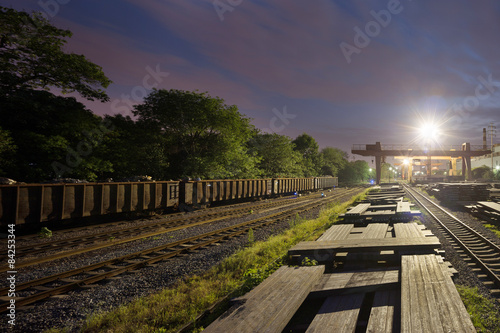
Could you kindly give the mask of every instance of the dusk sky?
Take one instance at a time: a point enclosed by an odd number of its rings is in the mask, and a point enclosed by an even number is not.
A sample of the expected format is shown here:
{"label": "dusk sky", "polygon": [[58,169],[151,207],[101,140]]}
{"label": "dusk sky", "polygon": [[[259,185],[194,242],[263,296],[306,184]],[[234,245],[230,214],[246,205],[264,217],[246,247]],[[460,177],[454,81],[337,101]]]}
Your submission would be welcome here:
{"label": "dusk sky", "polygon": [[113,83],[107,90],[111,99],[109,103],[84,102],[96,114],[131,114],[129,105],[137,104],[153,88],[208,91],[209,95],[222,97],[227,103],[237,105],[241,113],[253,119],[253,125],[265,131],[287,135],[293,138],[304,132],[313,136],[322,148],[330,145],[350,153],[351,145],[380,142],[384,144],[408,144],[416,139],[419,122],[431,119],[442,123],[443,134],[438,141],[444,144],[482,143],[482,129],[492,122],[498,125],[500,100],[500,1],[432,0],[370,1],[318,0],[314,1],[292,0],[265,1],[257,0],[52,0],[30,1],[2,1],[2,5],[20,10],[45,12],[56,27],[72,30],[73,34],[66,47],[67,51],[83,54],[91,61],[101,66]]}

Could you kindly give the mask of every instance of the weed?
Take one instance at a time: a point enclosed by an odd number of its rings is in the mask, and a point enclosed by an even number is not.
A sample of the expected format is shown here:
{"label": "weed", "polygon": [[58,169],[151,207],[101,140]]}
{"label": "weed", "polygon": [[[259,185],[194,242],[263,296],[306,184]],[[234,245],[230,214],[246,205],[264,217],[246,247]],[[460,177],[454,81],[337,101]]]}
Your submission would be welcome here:
{"label": "weed", "polygon": [[498,227],[498,226],[491,224],[485,224],[483,225],[494,233],[500,238],[500,231]]}
{"label": "weed", "polygon": [[473,288],[459,285],[456,285],[457,289],[466,308],[477,331],[478,332],[500,332],[500,315],[495,306],[494,302],[479,294],[477,287]]}
{"label": "weed", "polygon": [[52,237],[52,231],[46,227],[42,227],[40,231],[39,233],[38,231],[38,237],[43,238],[48,238]]}
{"label": "weed", "polygon": [[248,240],[249,244],[253,244],[255,240],[254,237],[254,233],[252,228],[251,227],[248,231]]}
{"label": "weed", "polygon": [[317,266],[318,264],[318,262],[316,260],[308,258],[309,257],[306,257],[302,260],[301,265],[304,266]]}

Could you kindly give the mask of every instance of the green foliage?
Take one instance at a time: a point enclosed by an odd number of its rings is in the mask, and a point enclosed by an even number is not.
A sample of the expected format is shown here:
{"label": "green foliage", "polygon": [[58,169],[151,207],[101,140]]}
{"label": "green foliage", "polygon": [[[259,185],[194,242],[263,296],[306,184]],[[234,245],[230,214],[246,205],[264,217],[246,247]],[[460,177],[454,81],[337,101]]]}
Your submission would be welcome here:
{"label": "green foliage", "polygon": [[111,82],[104,74],[101,67],[89,61],[82,55],[64,52],[63,48],[72,33],[68,30],[59,29],[53,26],[39,13],[29,14],[25,12],[20,12],[10,8],[0,7],[0,69],[0,93],[11,95],[22,90],[58,88],[64,93],[76,91],[89,100],[97,99],[103,101],[110,99],[100,87],[106,88]]}
{"label": "green foliage", "polygon": [[[5,173],[2,169],[13,165],[13,158],[14,154],[17,149],[17,147],[14,143],[9,131],[3,130],[0,126],[0,177]],[[4,175],[7,176],[7,174]]]}
{"label": "green foliage", "polygon": [[254,235],[253,229],[251,227],[248,231],[248,242],[251,244],[253,244],[255,240]]}
{"label": "green foliage", "polygon": [[166,172],[169,165],[167,158],[167,142],[159,129],[142,121],[134,121],[129,116],[125,117],[119,114],[114,116],[106,116],[104,121],[108,121],[113,129],[105,138],[102,148],[100,158],[108,161],[112,164],[113,168],[112,172],[105,173],[105,177],[110,177],[115,179],[126,178],[139,175],[148,175],[157,180],[165,179],[169,179],[168,173]]}
{"label": "green foliage", "polygon": [[294,144],[294,150],[298,152],[302,155],[301,164],[302,162],[302,170],[305,177],[315,177],[321,175],[322,157],[319,151],[319,146],[315,139],[311,136],[305,133],[303,133],[291,142]]}
{"label": "green foliage", "polygon": [[294,150],[294,146],[289,137],[274,133],[272,134],[258,134],[250,140],[250,151],[258,156],[260,160],[258,164],[262,177],[274,178],[277,177],[302,177],[303,173],[301,169],[301,154]]}
{"label": "green foliage", "polygon": [[237,107],[224,104],[224,100],[218,97],[212,97],[205,93],[192,92],[173,89],[169,90],[155,90],[145,98],[144,103],[136,106],[132,113],[163,137],[169,162],[168,173],[174,178],[186,176],[208,179],[227,178],[246,178],[255,176],[256,172],[255,167],[256,159],[254,155],[247,153],[246,143],[254,133],[250,120],[238,112]]}
{"label": "green foliage", "polygon": [[491,168],[485,165],[481,165],[483,166],[477,167],[472,169],[472,178],[475,179],[492,179],[494,178],[494,174],[491,169]]}
{"label": "green foliage", "polygon": [[322,149],[320,154],[322,163],[321,170],[322,175],[338,176],[340,171],[344,169],[348,164],[348,157],[347,153],[339,149],[331,147],[327,147]]}
{"label": "green foliage", "polygon": [[304,257],[301,263],[302,266],[317,266],[318,264],[318,262],[316,260],[308,258],[309,257],[305,257],[305,259]]}
{"label": "green foliage", "polygon": [[456,285],[457,289],[466,308],[477,331],[478,332],[500,332],[500,314],[498,310],[498,305],[496,305],[494,301],[486,298],[479,293],[477,287],[472,288],[464,286]]}
{"label": "green foliage", "polygon": [[491,224],[483,224],[484,226],[485,227],[492,231],[494,233],[500,238],[500,230],[499,226]]}
{"label": "green foliage", "polygon": [[270,264],[259,267],[251,268],[246,271],[243,276],[244,285],[243,290],[251,290],[262,282],[281,266],[281,262],[277,261],[279,262],[274,262]]}
{"label": "green foliage", "polygon": [[58,177],[70,177],[94,180],[101,176],[103,172],[110,172],[112,168],[109,162],[97,157],[101,142],[108,131],[101,118],[93,114],[74,98],[59,97],[45,91],[19,91],[13,96],[0,96],[0,117],[3,129],[8,130],[17,149],[10,165],[2,167],[5,175],[18,181],[36,182]]}
{"label": "green foliage", "polygon": [[38,231],[38,236],[41,238],[48,238],[52,237],[52,231],[46,227],[42,227],[40,231],[39,233]]}

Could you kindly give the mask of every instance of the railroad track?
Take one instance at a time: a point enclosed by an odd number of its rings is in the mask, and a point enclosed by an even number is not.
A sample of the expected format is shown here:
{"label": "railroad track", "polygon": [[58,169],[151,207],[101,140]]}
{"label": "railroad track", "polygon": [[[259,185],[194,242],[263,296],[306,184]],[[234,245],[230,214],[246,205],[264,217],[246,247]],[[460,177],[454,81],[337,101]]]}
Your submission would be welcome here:
{"label": "railroad track", "polygon": [[[257,212],[261,210],[274,209],[290,205],[294,205],[306,201],[315,200],[315,198],[307,197],[301,197],[292,201],[286,200],[267,202],[250,206],[238,206],[223,210],[218,210],[214,211],[210,210],[205,213],[192,216],[183,216],[168,220],[151,223],[146,225],[127,227],[112,231],[105,231],[100,233],[67,238],[16,248],[16,254],[17,262],[15,267],[20,268],[55,260],[69,256],[92,251],[158,235],[186,228],[252,214],[250,211]],[[23,261],[23,258],[44,254],[49,251],[58,253],[31,260]],[[7,254],[1,254],[0,259],[3,262],[7,262]],[[0,271],[4,271],[8,270],[8,266],[0,266]],[[75,247],[79,247],[79,249],[72,249]],[[66,230],[64,234],[68,234]]]}
{"label": "railroad track", "polygon": [[[46,277],[16,285],[16,307],[22,307],[43,299],[62,294],[78,288],[92,287],[94,283],[128,272],[135,271],[141,268],[184,254],[188,254],[192,252],[224,241],[228,239],[240,236],[246,233],[251,229],[257,229],[281,220],[293,217],[298,213],[303,213],[337,200],[342,196],[351,195],[360,191],[358,189],[353,189],[328,198],[312,202],[304,203],[299,206],[283,212],[279,212],[224,228],[134,253]],[[8,297],[9,287],[0,289],[0,312],[5,312],[9,303]]]}
{"label": "railroad track", "polygon": [[429,213],[434,219],[439,229],[455,249],[478,276],[483,283],[490,291],[493,296],[500,297],[500,247],[484,236],[478,231],[473,229],[453,215],[421,193],[406,186],[405,187],[406,192],[417,201],[419,205]]}

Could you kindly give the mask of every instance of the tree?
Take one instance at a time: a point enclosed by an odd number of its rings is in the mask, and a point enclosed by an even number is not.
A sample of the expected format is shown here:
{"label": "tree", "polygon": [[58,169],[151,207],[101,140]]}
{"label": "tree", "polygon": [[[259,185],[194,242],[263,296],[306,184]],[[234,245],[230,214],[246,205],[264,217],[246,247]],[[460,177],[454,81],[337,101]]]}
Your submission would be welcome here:
{"label": "tree", "polygon": [[20,12],[10,8],[0,7],[0,69],[0,94],[11,95],[21,90],[59,88],[64,93],[76,91],[89,100],[97,99],[103,101],[109,100],[108,96],[100,87],[106,88],[111,82],[104,74],[101,67],[89,61],[82,55],[71,53],[65,53],[62,48],[72,34],[69,30],[59,29],[53,26],[39,13],[29,14],[25,12]]}
{"label": "tree", "polygon": [[256,161],[255,157],[247,153],[247,143],[254,133],[250,120],[239,113],[236,106],[227,106],[220,97],[212,97],[205,93],[192,92],[179,90],[158,90],[154,89],[144,100],[143,104],[138,104],[132,112],[138,119],[159,130],[165,139],[169,164],[168,173],[172,178],[179,178],[184,176],[207,178],[233,178],[252,177],[256,172],[255,165]]}
{"label": "tree", "polygon": [[111,162],[114,171],[106,174],[106,177],[117,179],[146,175],[151,176],[156,180],[168,179],[167,169],[169,165],[167,158],[167,145],[160,129],[141,121],[136,122],[128,116],[126,117],[119,114],[113,116],[106,116],[104,120],[110,123],[113,129],[106,137],[99,153],[102,159]]}
{"label": "tree", "polygon": [[107,131],[106,127],[102,123],[102,119],[94,114],[74,98],[59,97],[45,91],[28,90],[18,92],[13,96],[0,96],[0,116],[3,128],[11,133],[12,140],[17,147],[13,163],[3,169],[6,176],[20,181],[37,182],[56,177],[72,177],[95,180],[104,172],[112,170],[110,164],[99,158],[95,152]]}
{"label": "tree", "polygon": [[491,168],[485,165],[481,165],[483,166],[477,167],[472,169],[472,178],[475,179],[493,179],[494,177],[494,175],[492,171],[491,172]]}
{"label": "tree", "polygon": [[256,153],[261,158],[258,166],[263,177],[301,177],[303,176],[301,168],[301,157],[300,153],[294,150],[294,146],[289,137],[275,133],[271,134],[257,134],[250,142],[251,151]]}
{"label": "tree", "polygon": [[11,166],[13,161],[13,155],[15,152],[17,147],[15,145],[13,140],[8,131],[4,130],[0,126],[0,176],[6,176],[8,175],[3,175],[4,171],[2,169],[6,167]]}
{"label": "tree", "polygon": [[303,133],[291,142],[295,145],[294,150],[299,152],[302,156],[302,167],[303,173],[305,177],[315,177],[321,175],[321,168],[322,160],[321,156],[319,152],[319,146],[315,139],[311,136],[305,133]]}
{"label": "tree", "polygon": [[326,147],[321,150],[321,159],[322,163],[321,172],[324,175],[338,176],[340,170],[344,169],[348,162],[348,157],[347,153],[337,148],[330,147]]}

